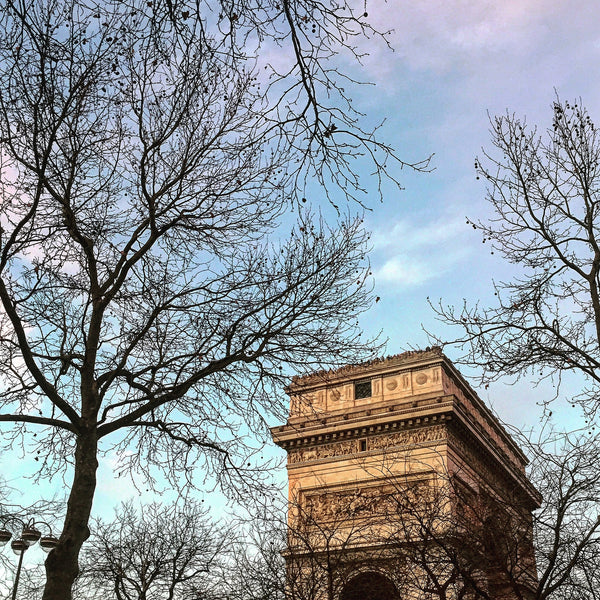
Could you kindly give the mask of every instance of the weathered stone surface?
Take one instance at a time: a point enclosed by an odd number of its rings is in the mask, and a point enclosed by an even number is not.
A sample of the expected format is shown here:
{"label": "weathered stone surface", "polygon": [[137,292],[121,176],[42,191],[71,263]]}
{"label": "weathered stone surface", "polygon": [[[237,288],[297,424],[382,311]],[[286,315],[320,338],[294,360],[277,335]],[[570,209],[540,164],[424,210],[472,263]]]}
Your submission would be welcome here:
{"label": "weathered stone surface", "polygon": [[[526,458],[488,408],[439,349],[406,353],[368,363],[294,379],[286,391],[290,397],[290,412],[287,424],[272,429],[274,441],[288,451],[290,549],[287,557],[289,570],[301,554],[306,569],[307,551],[300,552],[301,540],[309,541],[314,553],[337,551],[335,573],[330,573],[329,594],[336,580],[340,587],[334,600],[344,596],[342,579],[355,576],[351,563],[358,552],[363,564],[385,574],[398,590],[404,589],[399,556],[373,549],[397,533],[399,509],[418,491],[439,489],[442,481],[455,479],[476,496],[482,490],[498,498],[519,496],[520,511],[532,511],[541,500],[525,476]],[[298,581],[310,576],[301,569]]]}

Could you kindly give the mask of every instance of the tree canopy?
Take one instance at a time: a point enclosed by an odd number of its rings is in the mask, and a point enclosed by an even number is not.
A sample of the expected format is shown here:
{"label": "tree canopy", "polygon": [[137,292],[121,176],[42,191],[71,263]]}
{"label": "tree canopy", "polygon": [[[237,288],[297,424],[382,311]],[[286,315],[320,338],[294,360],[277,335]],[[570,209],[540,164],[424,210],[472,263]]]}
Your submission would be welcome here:
{"label": "tree canopy", "polygon": [[471,223],[498,254],[515,266],[516,274],[512,279],[495,283],[496,305],[488,307],[466,303],[457,309],[439,304],[436,309],[441,320],[461,327],[465,334],[456,341],[466,351],[460,363],[477,367],[483,382],[489,382],[507,375],[529,374],[537,378],[551,376],[557,385],[565,373],[576,372],[587,382],[573,401],[579,403],[591,418],[599,409],[598,388],[600,381],[600,136],[592,119],[582,104],[557,101],[553,105],[551,126],[543,133],[511,113],[491,119],[492,148],[475,161],[476,172],[487,184],[487,202],[493,213],[489,219]]}
{"label": "tree canopy", "polygon": [[[345,209],[335,197],[363,200],[357,165],[368,159],[378,178],[385,176],[396,155],[365,128],[346,90],[353,80],[339,71],[338,52],[354,53],[354,37],[373,34],[365,13],[346,3],[322,4],[313,0],[190,2],[131,0],[98,2],[79,0],[8,0],[0,5],[0,191],[0,421],[6,449],[24,442],[39,462],[41,475],[51,476],[68,468],[73,474],[62,537],[46,563],[48,580],[44,598],[66,598],[78,571],[77,556],[87,535],[99,456],[110,451],[119,471],[137,469],[150,479],[155,465],[179,482],[204,481],[208,475],[226,487],[234,480],[243,486],[255,467],[243,433],[259,431],[266,416],[281,409],[275,392],[291,367],[296,371],[365,359],[377,349],[361,340],[356,318],[369,304],[368,235],[354,209]],[[338,218],[329,225],[320,215],[319,200],[336,207]],[[322,199],[306,198],[307,181],[315,180],[322,190]]]}

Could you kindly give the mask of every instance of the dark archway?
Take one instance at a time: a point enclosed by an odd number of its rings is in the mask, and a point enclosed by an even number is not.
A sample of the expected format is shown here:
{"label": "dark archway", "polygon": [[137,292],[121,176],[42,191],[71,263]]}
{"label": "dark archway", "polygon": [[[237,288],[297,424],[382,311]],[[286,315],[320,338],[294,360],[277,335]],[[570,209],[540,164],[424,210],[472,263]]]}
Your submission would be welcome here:
{"label": "dark archway", "polygon": [[388,578],[381,574],[376,572],[365,572],[351,579],[347,585],[343,589],[340,600],[399,600],[399,596],[395,586]]}

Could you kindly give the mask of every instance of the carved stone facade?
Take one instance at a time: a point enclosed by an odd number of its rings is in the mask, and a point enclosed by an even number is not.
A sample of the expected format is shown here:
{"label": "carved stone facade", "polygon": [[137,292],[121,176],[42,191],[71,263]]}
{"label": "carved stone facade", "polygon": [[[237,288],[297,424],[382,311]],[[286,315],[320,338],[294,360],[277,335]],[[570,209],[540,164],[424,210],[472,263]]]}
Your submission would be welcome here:
{"label": "carved stone facade", "polygon": [[428,442],[446,439],[446,429],[442,424],[410,431],[403,431],[374,436],[364,440],[365,447],[362,449],[358,439],[348,440],[311,447],[290,450],[288,457],[288,463],[305,463],[311,461],[340,456],[358,455],[366,451],[383,449],[388,451],[399,447],[404,449]]}
{"label": "carved stone facade", "polygon": [[[502,506],[503,528],[526,529],[532,511],[541,500],[525,476],[526,457],[440,349],[422,351],[410,352],[365,364],[294,379],[287,391],[290,397],[290,414],[286,424],[272,429],[274,441],[288,451],[289,505],[289,547],[286,556],[291,599],[297,600],[376,600],[424,597],[426,565],[416,563],[410,548],[422,548],[433,539],[432,554],[441,552],[440,536],[451,540],[466,534],[467,544],[480,550],[488,543],[476,535],[488,535],[490,524],[500,522],[492,507]],[[478,586],[499,598],[525,597],[536,576],[531,536],[524,534],[515,553],[519,558],[518,589],[506,589],[506,578],[492,562],[485,568],[480,557],[472,575]],[[458,595],[464,581],[456,577],[452,584]],[[449,562],[441,570],[449,574],[453,567]],[[443,564],[437,553],[434,563]],[[447,597],[452,598],[451,585]]]}

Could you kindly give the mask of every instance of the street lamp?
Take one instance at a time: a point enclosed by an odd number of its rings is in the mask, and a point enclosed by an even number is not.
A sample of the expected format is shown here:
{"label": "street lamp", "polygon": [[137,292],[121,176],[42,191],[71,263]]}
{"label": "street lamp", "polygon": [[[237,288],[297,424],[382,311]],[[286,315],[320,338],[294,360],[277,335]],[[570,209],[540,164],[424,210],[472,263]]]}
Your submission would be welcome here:
{"label": "street lamp", "polygon": [[[11,522],[18,523],[22,526],[22,530],[20,538],[13,539],[11,543],[11,547],[13,551],[19,558],[13,589],[12,600],[16,600],[18,586],[22,565],[24,555],[27,549],[39,541],[40,545],[45,552],[49,552],[58,545],[58,539],[52,535],[50,526],[46,523],[41,521],[37,522],[33,519],[25,522],[15,517],[10,517],[5,523]],[[13,533],[4,527],[0,531],[0,547],[4,546],[12,537]],[[50,531],[50,535],[41,537],[41,532],[35,527],[39,523],[45,525]]]}

